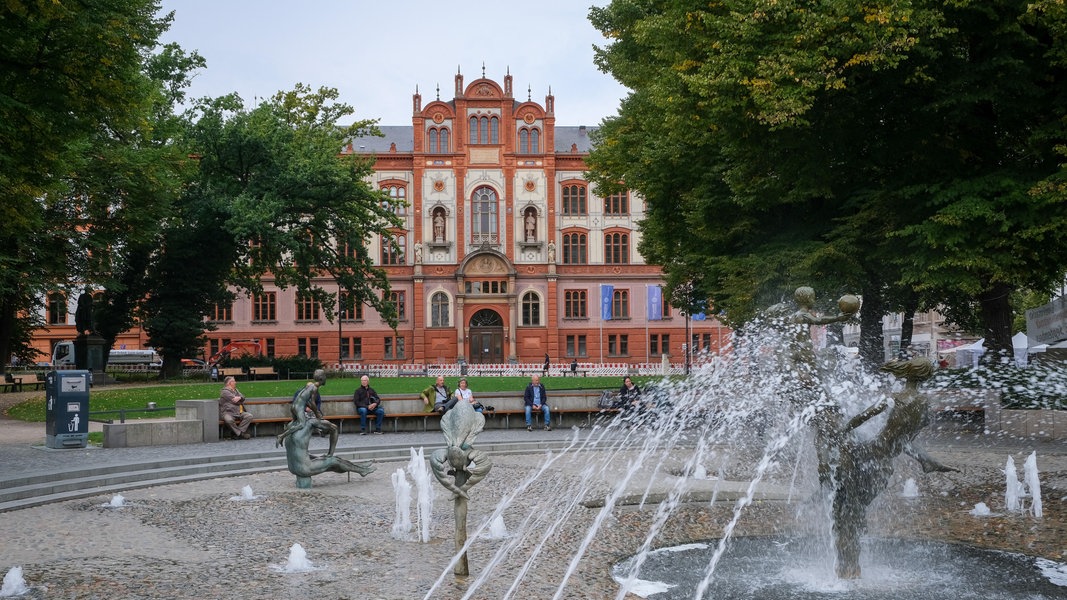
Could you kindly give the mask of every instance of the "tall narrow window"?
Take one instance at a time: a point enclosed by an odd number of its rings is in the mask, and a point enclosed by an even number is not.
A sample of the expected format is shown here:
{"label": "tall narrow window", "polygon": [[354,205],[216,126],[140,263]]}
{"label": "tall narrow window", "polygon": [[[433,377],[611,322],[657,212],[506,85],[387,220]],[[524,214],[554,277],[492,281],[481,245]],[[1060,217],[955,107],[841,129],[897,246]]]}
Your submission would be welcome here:
{"label": "tall narrow window", "polygon": [[484,243],[497,244],[499,240],[498,235],[498,199],[495,191],[487,187],[482,187],[475,190],[472,196],[471,225],[471,244],[478,245]]}
{"label": "tall narrow window", "polygon": [[566,356],[571,357],[587,357],[587,341],[585,335],[566,335],[565,348]]}
{"label": "tall narrow window", "polygon": [[471,116],[469,119],[469,143],[473,145],[478,144],[495,144],[499,143],[499,118],[496,116]]}
{"label": "tall narrow window", "polygon": [[445,127],[433,127],[428,130],[428,137],[427,152],[433,154],[439,154],[450,152],[449,143],[449,129]]}
{"label": "tall narrow window", "polygon": [[563,186],[562,211],[564,215],[574,216],[587,215],[586,188],[584,185],[573,184]]}
{"label": "tall narrow window", "polygon": [[564,318],[575,319],[587,318],[587,310],[586,306],[587,298],[587,292],[584,290],[566,290],[564,298]]}
{"label": "tall narrow window", "polygon": [[605,263],[610,264],[629,264],[629,238],[628,233],[614,232],[605,234]]}
{"label": "tall narrow window", "polygon": [[303,356],[311,358],[318,358],[318,338],[312,337],[301,337],[297,339],[298,345],[297,354]]}
{"label": "tall narrow window", "polygon": [[363,307],[362,303],[357,303],[353,295],[347,292],[341,292],[338,299],[338,317],[342,322],[363,321]]}
{"label": "tall narrow window", "polygon": [[46,319],[47,323],[51,325],[66,324],[67,315],[66,298],[64,294],[57,292],[52,292],[48,296],[46,311],[47,312]]}
{"label": "tall narrow window", "polygon": [[519,129],[519,136],[518,153],[523,154],[536,154],[540,153],[539,143],[540,141],[540,129],[533,127],[523,127]]}
{"label": "tall narrow window", "polygon": [[616,289],[613,294],[612,317],[614,319],[626,319],[630,318],[629,303],[629,295],[628,290],[620,290]]}
{"label": "tall narrow window", "polygon": [[623,192],[610,195],[604,199],[604,213],[608,215],[625,215],[629,214],[629,197],[628,192]]}
{"label": "tall narrow window", "polygon": [[252,320],[262,322],[277,321],[276,308],[276,292],[266,292],[252,297],[253,313]]}
{"label": "tall narrow window", "polygon": [[443,292],[435,292],[431,298],[431,327],[448,327],[450,321],[449,317],[450,309],[448,296]]}
{"label": "tall narrow window", "polygon": [[536,326],[540,325],[540,301],[538,295],[532,291],[524,294],[522,300],[522,326]]}
{"label": "tall narrow window", "polygon": [[297,321],[315,321],[319,320],[320,314],[320,306],[317,300],[311,296],[305,295],[298,295],[296,302]]}
{"label": "tall narrow window", "polygon": [[215,305],[211,314],[210,320],[217,322],[233,322],[233,302],[225,304],[217,304]]}
{"label": "tall narrow window", "polygon": [[386,185],[382,187],[383,191],[388,193],[390,200],[383,202],[383,207],[398,216],[405,216],[407,206],[406,193],[406,187],[398,185]]}
{"label": "tall narrow window", "polygon": [[583,233],[569,233],[563,235],[563,264],[587,264],[587,236]]}
{"label": "tall narrow window", "polygon": [[381,242],[381,265],[400,265],[404,264],[405,260],[406,234],[398,233],[390,237],[383,236],[380,238]]}
{"label": "tall narrow window", "polygon": [[406,320],[406,293],[403,291],[390,291],[389,301],[394,305],[396,314],[397,320],[402,321]]}

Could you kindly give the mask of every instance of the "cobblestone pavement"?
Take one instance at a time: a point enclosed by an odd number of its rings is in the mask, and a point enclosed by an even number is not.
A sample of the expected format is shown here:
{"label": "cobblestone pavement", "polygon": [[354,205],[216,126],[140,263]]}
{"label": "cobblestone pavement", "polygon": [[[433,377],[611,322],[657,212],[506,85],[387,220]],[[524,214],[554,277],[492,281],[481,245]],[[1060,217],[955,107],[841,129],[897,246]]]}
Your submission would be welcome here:
{"label": "cobblestone pavement", "polygon": [[[395,539],[392,532],[396,504],[391,475],[406,462],[385,462],[365,478],[328,473],[315,477],[312,490],[296,489],[293,476],[283,471],[132,490],[125,493],[126,507],[111,508],[111,495],[57,503],[0,514],[0,572],[20,565],[31,589],[26,598],[312,598],[361,599],[462,598],[469,589],[471,598],[552,598],[562,585],[562,598],[615,598],[618,587],[610,577],[610,566],[640,547],[656,505],[619,506],[606,517],[597,536],[585,539],[599,511],[578,506],[568,513],[563,507],[579,495],[595,499],[624,477],[627,454],[590,479],[591,454],[536,452],[529,455],[497,455],[490,475],[472,490],[467,529],[473,533],[505,498],[513,499],[501,513],[513,541],[476,538],[469,551],[472,577],[455,577],[447,563],[453,554],[453,501],[436,482],[429,543]],[[872,506],[871,534],[961,541],[980,547],[996,548],[1067,561],[1067,443],[1036,442],[955,430],[923,434],[922,443],[940,460],[961,469],[958,473],[922,474],[911,461],[899,460],[891,489]],[[239,454],[272,448],[273,438],[183,446],[117,449],[43,450],[43,424],[27,425],[0,418],[0,481],[17,474],[209,454]],[[655,547],[718,537],[732,514],[732,502],[685,504],[652,540]],[[1003,513],[1003,465],[1011,455],[1020,469],[1028,453],[1037,452],[1044,499],[1044,518]],[[783,502],[757,502],[742,514],[738,535],[778,533],[793,527],[795,506]],[[388,444],[430,449],[443,444],[439,433],[342,436],[341,447]],[[564,441],[575,432],[484,431],[477,442],[545,436]],[[282,572],[291,547],[299,542],[316,569],[306,573]],[[904,499],[898,493],[906,477],[918,481],[920,498]],[[986,502],[996,515],[978,519],[967,512],[978,502]],[[680,463],[675,457],[663,455],[660,473],[668,476]],[[772,483],[788,483],[792,464],[771,475]],[[726,476],[743,475],[749,463],[741,456]],[[630,483],[635,492],[650,489],[647,474]],[[244,486],[250,486],[257,499],[239,499]],[[588,544],[581,561],[570,564],[582,545]],[[537,472],[553,458],[559,459],[538,477]],[[566,515],[557,523],[547,517]]]}

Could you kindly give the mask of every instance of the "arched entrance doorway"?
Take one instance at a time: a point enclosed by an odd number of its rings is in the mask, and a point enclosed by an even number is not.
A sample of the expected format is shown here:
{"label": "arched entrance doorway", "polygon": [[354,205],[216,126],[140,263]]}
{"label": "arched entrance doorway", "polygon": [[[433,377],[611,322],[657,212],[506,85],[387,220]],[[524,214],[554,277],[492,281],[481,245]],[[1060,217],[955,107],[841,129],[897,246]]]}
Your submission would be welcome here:
{"label": "arched entrance doorway", "polygon": [[469,322],[469,355],[468,360],[470,364],[499,363],[504,362],[504,324],[500,314],[490,309],[481,309],[472,316]]}

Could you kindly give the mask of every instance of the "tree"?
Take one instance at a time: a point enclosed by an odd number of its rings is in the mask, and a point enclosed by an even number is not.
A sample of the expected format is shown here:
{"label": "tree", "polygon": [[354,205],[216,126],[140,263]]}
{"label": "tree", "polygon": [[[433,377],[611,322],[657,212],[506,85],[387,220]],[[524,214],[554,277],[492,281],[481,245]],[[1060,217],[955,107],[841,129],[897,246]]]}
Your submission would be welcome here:
{"label": "tree", "polygon": [[336,102],[337,90],[299,85],[294,90],[280,93],[247,111],[236,95],[200,101],[186,135],[187,153],[197,158],[198,170],[178,204],[161,249],[162,257],[149,276],[151,290],[144,305],[143,321],[151,343],[163,353],[165,377],[180,370],[180,358],[203,344],[203,334],[211,325],[204,320],[216,305],[231,299],[228,285],[249,294],[261,293],[265,275],[279,288],[294,287],[302,294],[315,299],[329,319],[338,294],[321,286],[325,280],[349,294],[353,301],[371,305],[395,325],[396,313],[387,299],[389,284],[383,271],[375,267],[364,241],[374,236],[389,237],[389,230],[402,224],[388,206],[388,197],[367,184],[372,165],[363,158],[340,154],[349,137],[374,132],[372,121],[358,121],[347,127],[336,124],[353,113],[352,107]]}
{"label": "tree", "polygon": [[949,313],[979,304],[989,344],[1010,349],[1006,299],[1014,288],[1044,289],[1062,279],[1067,215],[1057,143],[1063,139],[1062,72],[1063,7],[1009,1],[956,3],[884,1],[874,3],[781,1],[771,4],[741,0],[711,4],[682,0],[616,2],[591,12],[591,20],[613,43],[597,52],[597,64],[633,90],[616,116],[605,120],[589,162],[599,186],[625,185],[643,194],[649,207],[641,248],[653,262],[663,262],[669,280],[694,280],[734,322],[745,321],[757,305],[806,279],[827,294],[858,288],[864,296],[862,353],[871,361],[881,352],[880,319],[883,311],[945,304]]}
{"label": "tree", "polygon": [[155,0],[106,0],[90,3],[31,2],[16,0],[6,3],[0,23],[0,123],[0,295],[0,356],[6,357],[12,352],[28,356],[28,332],[37,325],[34,316],[47,292],[68,283],[73,259],[82,255],[79,199],[69,194],[71,178],[93,160],[92,138],[108,128],[124,131],[127,120],[144,106],[145,80],[142,71],[143,62],[170,21],[170,15],[158,16],[159,6]]}

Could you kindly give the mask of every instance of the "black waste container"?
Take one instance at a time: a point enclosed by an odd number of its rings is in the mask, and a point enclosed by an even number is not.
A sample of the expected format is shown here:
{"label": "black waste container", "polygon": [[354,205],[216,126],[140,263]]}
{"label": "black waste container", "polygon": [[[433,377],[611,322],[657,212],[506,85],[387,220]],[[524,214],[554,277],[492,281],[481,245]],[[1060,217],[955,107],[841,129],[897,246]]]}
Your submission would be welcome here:
{"label": "black waste container", "polygon": [[46,377],[46,447],[51,448],[86,448],[88,438],[89,396],[91,378],[91,372],[87,370],[70,370],[68,371],[50,371]]}

